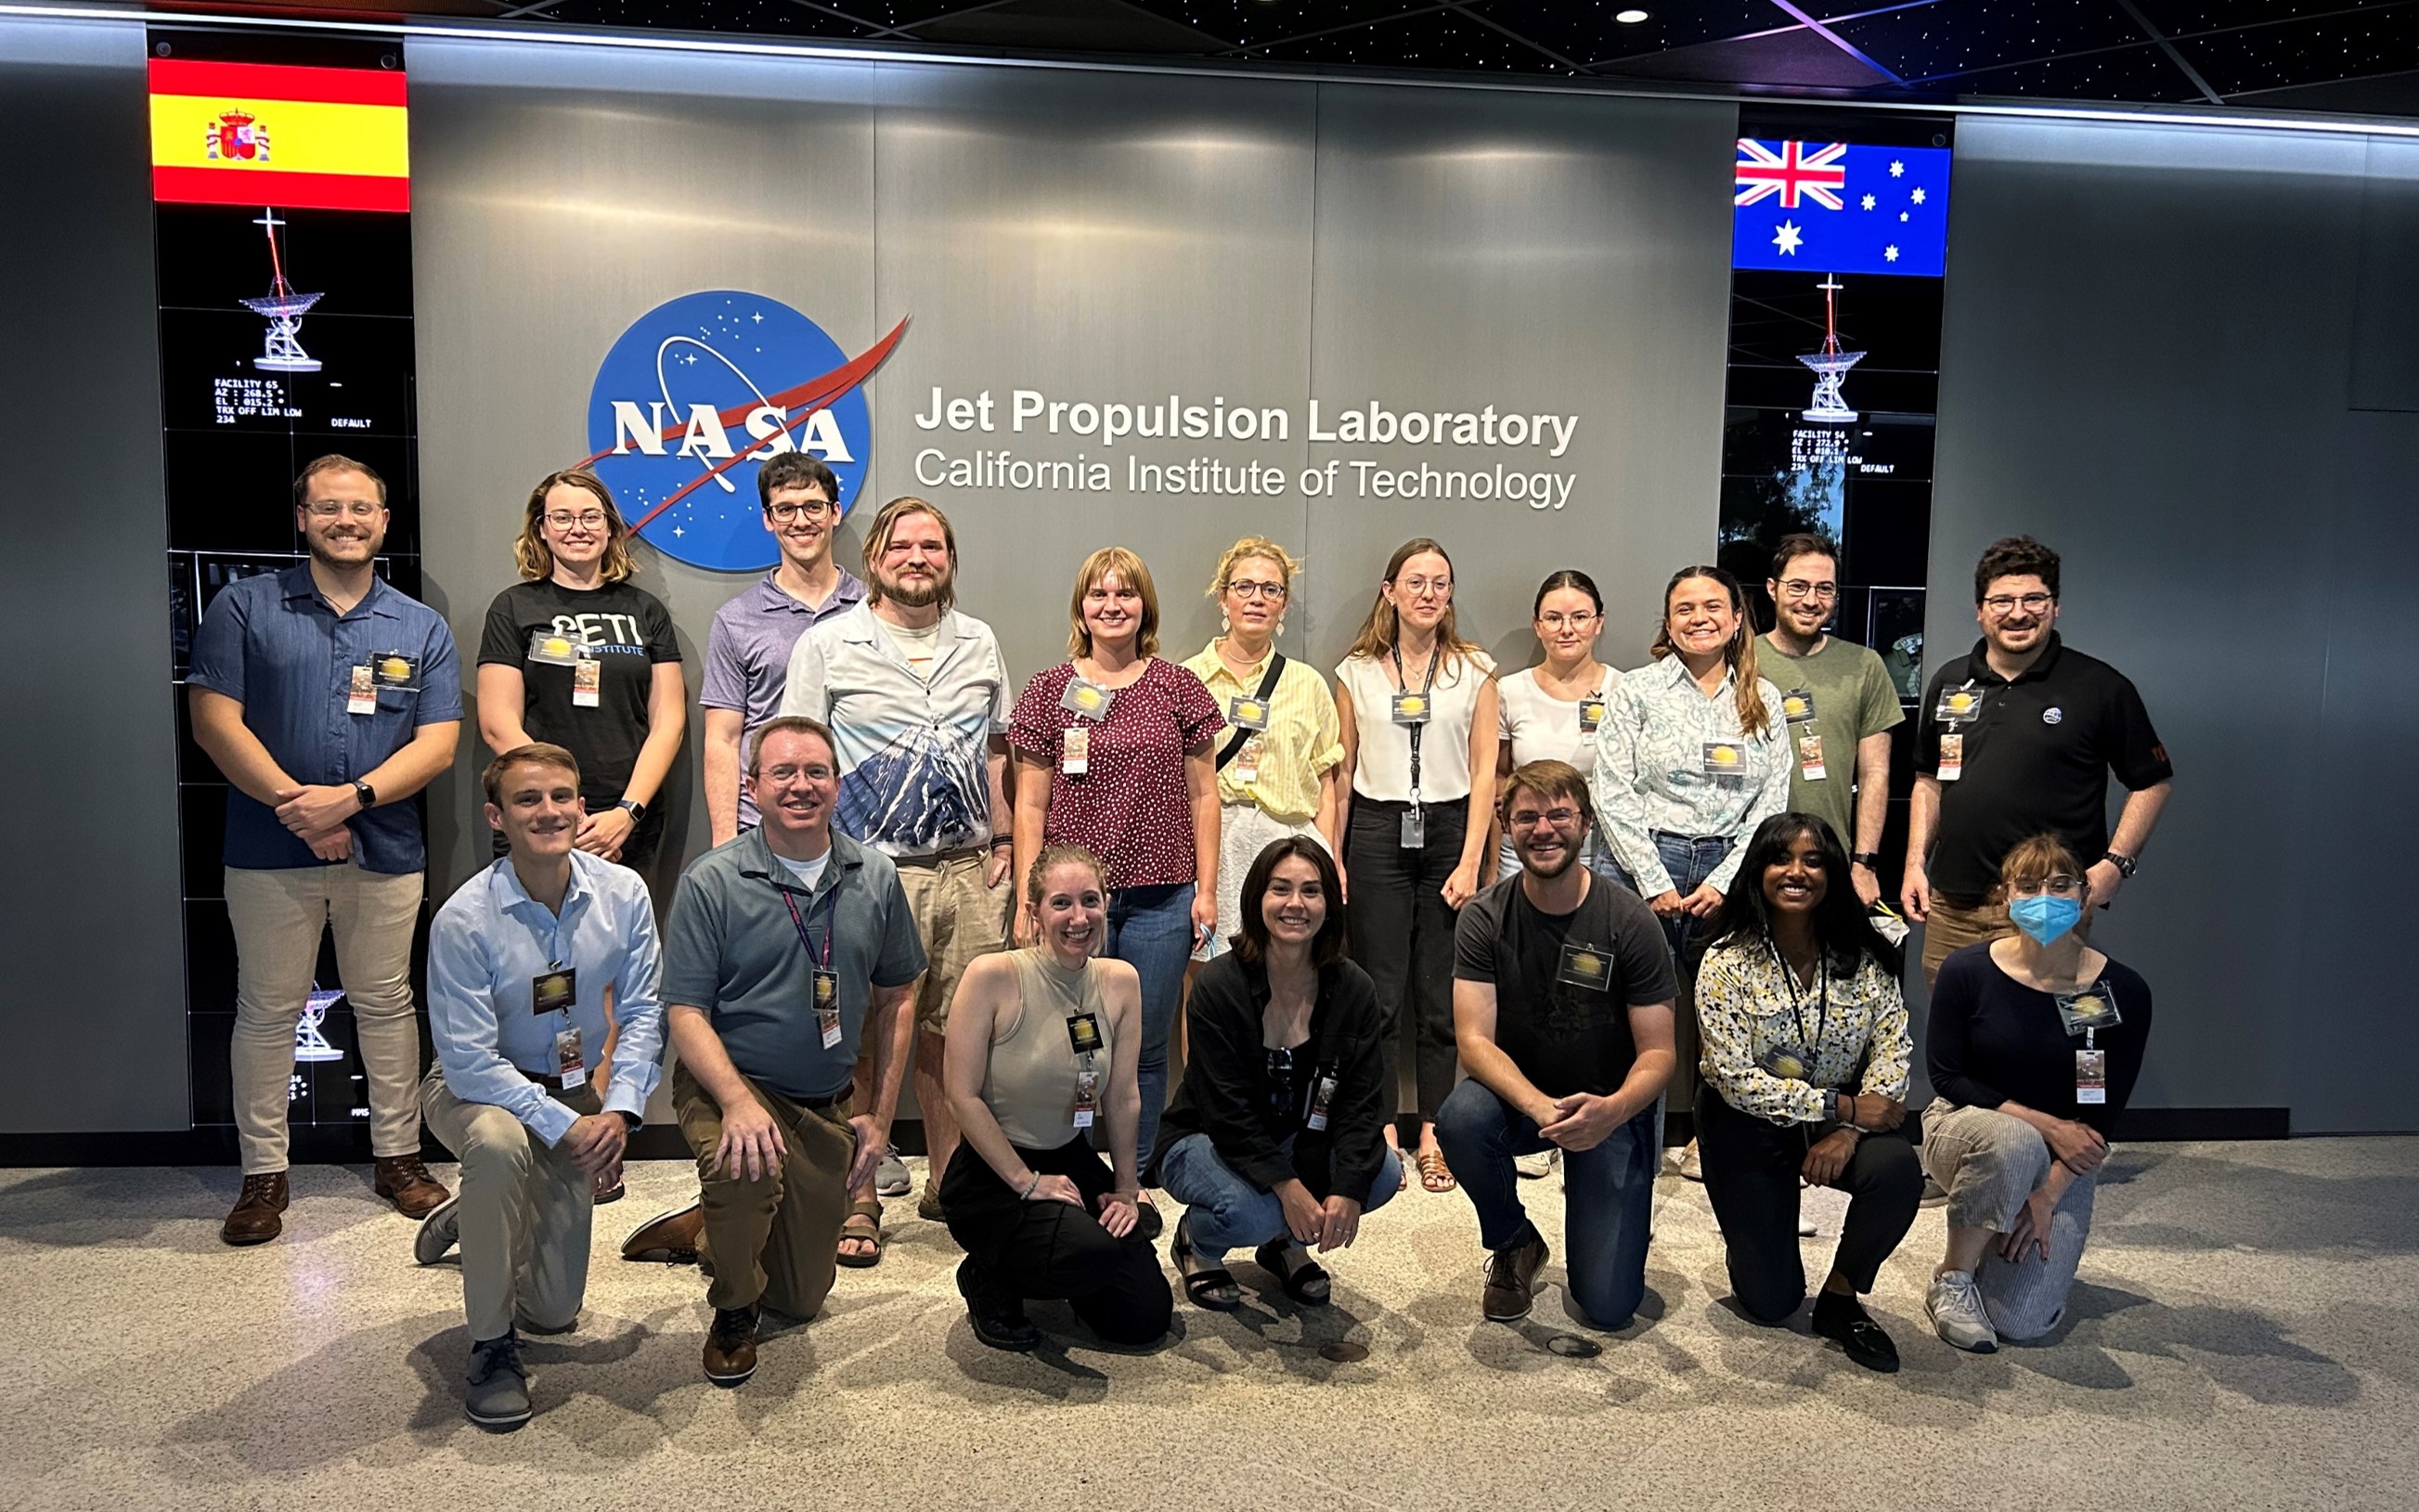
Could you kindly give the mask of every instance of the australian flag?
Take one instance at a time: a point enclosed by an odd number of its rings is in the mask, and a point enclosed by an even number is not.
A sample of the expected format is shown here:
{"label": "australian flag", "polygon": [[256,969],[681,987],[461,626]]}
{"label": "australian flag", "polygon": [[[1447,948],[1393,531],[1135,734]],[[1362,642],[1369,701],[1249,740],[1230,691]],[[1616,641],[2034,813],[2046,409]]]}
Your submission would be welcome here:
{"label": "australian flag", "polygon": [[1947,149],[1740,138],[1736,145],[1733,267],[1936,277],[1943,273],[1950,151]]}

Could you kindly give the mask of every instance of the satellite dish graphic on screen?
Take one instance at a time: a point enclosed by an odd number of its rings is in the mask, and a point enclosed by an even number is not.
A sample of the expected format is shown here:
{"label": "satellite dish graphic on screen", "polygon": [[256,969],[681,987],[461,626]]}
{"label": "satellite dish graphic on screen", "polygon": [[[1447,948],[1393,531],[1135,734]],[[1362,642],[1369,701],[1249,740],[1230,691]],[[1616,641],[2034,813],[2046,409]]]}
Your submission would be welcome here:
{"label": "satellite dish graphic on screen", "polygon": [[315,981],[297,1026],[295,1055],[297,1061],[324,1062],[343,1060],[345,1053],[326,1040],[322,1027],[329,1010],[346,995],[340,990],[321,990]]}
{"label": "satellite dish graphic on screen", "polygon": [[253,223],[264,225],[271,256],[272,286],[269,295],[239,301],[270,320],[263,355],[254,359],[254,365],[261,370],[280,372],[312,372],[319,370],[322,364],[307,353],[299,342],[299,329],[302,316],[324,296],[319,293],[297,293],[284,274],[276,230],[285,223],[276,217],[272,208],[265,208],[263,216]]}
{"label": "satellite dish graphic on screen", "polygon": [[1824,423],[1853,423],[1858,419],[1858,412],[1846,405],[1841,388],[1845,374],[1868,354],[1861,351],[1842,351],[1837,334],[1837,296],[1842,287],[1833,273],[1819,286],[1826,291],[1826,334],[1820,352],[1799,355],[1797,360],[1816,373],[1816,384],[1810,407],[1801,412],[1802,419]]}

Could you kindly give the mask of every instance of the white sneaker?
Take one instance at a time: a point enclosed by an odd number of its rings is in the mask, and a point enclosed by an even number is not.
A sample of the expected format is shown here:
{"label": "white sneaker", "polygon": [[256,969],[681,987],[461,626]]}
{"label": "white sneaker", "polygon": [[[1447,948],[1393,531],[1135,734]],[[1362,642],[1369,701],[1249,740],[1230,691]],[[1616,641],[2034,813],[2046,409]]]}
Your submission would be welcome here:
{"label": "white sneaker", "polygon": [[1975,1278],[1970,1273],[1951,1271],[1935,1275],[1929,1288],[1924,1307],[1940,1338],[1959,1349],[1977,1353],[1995,1352],[1999,1340],[1986,1312]]}
{"label": "white sneaker", "polygon": [[1683,1178],[1692,1181],[1701,1182],[1704,1180],[1700,1148],[1698,1140],[1691,1139],[1679,1157],[1678,1171]]}
{"label": "white sneaker", "polygon": [[1796,1224],[1798,1236],[1802,1238],[1812,1238],[1817,1236],[1818,1228],[1813,1219],[1801,1212]]}
{"label": "white sneaker", "polygon": [[1558,1161],[1559,1149],[1555,1149],[1515,1157],[1515,1165],[1518,1176],[1523,1179],[1543,1179],[1550,1174]]}
{"label": "white sneaker", "polygon": [[424,1218],[415,1235],[414,1247],[415,1259],[423,1266],[437,1264],[457,1242],[460,1196],[458,1191]]}

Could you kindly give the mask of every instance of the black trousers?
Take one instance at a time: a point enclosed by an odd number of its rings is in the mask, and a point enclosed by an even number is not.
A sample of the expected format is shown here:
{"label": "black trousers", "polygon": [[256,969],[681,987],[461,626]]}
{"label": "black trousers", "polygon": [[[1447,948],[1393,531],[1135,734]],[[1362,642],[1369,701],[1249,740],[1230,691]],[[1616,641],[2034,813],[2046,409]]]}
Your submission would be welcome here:
{"label": "black trousers", "polygon": [[[1806,1279],[1796,1230],[1801,1166],[1810,1145],[1836,1125],[1783,1126],[1737,1111],[1707,1083],[1699,1088],[1695,1111],[1706,1190],[1724,1239],[1732,1289],[1745,1311],[1761,1323],[1776,1324],[1793,1316],[1806,1297]],[[1866,1134],[1833,1185],[1852,1195],[1834,1264],[1859,1295],[1872,1291],[1880,1267],[1907,1233],[1917,1215],[1924,1176],[1916,1151],[1921,1138],[1918,1117],[1911,1112],[1897,1131]]]}
{"label": "black trousers", "polygon": [[1394,1024],[1395,1058],[1389,1072],[1397,1089],[1402,1051],[1410,1048],[1414,1068],[1418,1114],[1424,1122],[1432,1122],[1456,1080],[1457,1057],[1451,1000],[1454,937],[1457,915],[1443,900],[1441,887],[1460,861],[1467,824],[1467,798],[1424,804],[1424,847],[1412,851],[1400,845],[1400,826],[1409,804],[1355,796],[1347,836],[1348,915],[1351,956],[1371,976],[1378,1002]]}
{"label": "black trousers", "polygon": [[1107,1163],[1080,1138],[1051,1151],[1017,1150],[1036,1173],[1071,1177],[1086,1200],[1083,1209],[1058,1201],[1026,1201],[1005,1184],[969,1141],[961,1143],[944,1177],[940,1193],[948,1230],[967,1254],[967,1288],[1016,1297],[1069,1300],[1080,1319],[1105,1342],[1132,1347],[1151,1343],[1168,1333],[1173,1314],[1173,1295],[1149,1242],[1131,1233],[1122,1240],[1111,1237],[1097,1222],[1097,1198],[1113,1188],[1114,1176]]}

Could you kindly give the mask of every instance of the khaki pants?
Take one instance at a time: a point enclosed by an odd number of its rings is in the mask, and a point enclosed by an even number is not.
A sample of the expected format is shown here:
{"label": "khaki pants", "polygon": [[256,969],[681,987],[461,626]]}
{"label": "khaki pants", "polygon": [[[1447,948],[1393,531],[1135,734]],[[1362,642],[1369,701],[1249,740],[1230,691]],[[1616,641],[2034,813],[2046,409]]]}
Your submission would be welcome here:
{"label": "khaki pants", "polygon": [[[1949,1193],[1949,1226],[2007,1233],[2026,1201],[2048,1178],[2055,1156],[2031,1124],[1995,1109],[1959,1106],[1940,1097],[1922,1115],[1922,1160],[1929,1176]],[[2002,1257],[1995,1242],[1988,1244],[1974,1275],[1988,1317],[2001,1336],[2019,1341],[2042,1337],[2060,1322],[2090,1230],[2097,1171],[2072,1180],[2052,1213],[2046,1261],[2028,1248],[2025,1258],[2012,1263]]]}
{"label": "khaki pants", "polygon": [[713,1167],[723,1127],[720,1107],[683,1064],[674,1066],[671,1093],[681,1131],[697,1158],[704,1225],[704,1254],[716,1267],[707,1300],[717,1309],[737,1309],[759,1304],[797,1320],[815,1317],[835,1280],[839,1236],[847,1210],[846,1175],[856,1150],[846,1096],[827,1109],[811,1110],[751,1081],[748,1088],[778,1126],[787,1152],[776,1168],[756,1180]]}
{"label": "khaki pants", "polygon": [[[1970,945],[1994,941],[2014,933],[2005,906],[1984,901],[1972,906],[1957,906],[1934,893],[1926,923],[1921,961],[1922,971],[1928,989],[1934,983],[1940,965],[1950,953]],[[2077,936],[2088,941],[2095,911],[2087,907],[2076,928]]]}
{"label": "khaki pants", "polygon": [[354,1022],[367,1085],[373,1152],[380,1158],[419,1154],[421,1123],[414,1094],[421,1055],[408,973],[423,887],[423,873],[383,874],[347,864],[273,870],[224,869],[224,894],[238,954],[237,1015],[230,1052],[233,1101],[245,1175],[282,1172],[288,1165],[287,1103],[297,1029],[312,985],[323,929],[332,925],[340,978]]}
{"label": "khaki pants", "polygon": [[[457,1216],[466,1317],[473,1342],[500,1336],[522,1320],[539,1332],[560,1332],[576,1320],[583,1300],[591,1248],[592,1184],[562,1145],[549,1147],[511,1113],[497,1105],[464,1102],[452,1093],[439,1067],[432,1066],[421,1086],[421,1103],[427,1126],[462,1164]],[[593,1086],[548,1094],[582,1116],[599,1113],[601,1104]]]}
{"label": "khaki pants", "polygon": [[914,1019],[920,1032],[945,1037],[949,1009],[965,969],[978,955],[1004,949],[1013,888],[1007,880],[997,889],[985,886],[989,850],[975,848],[934,856],[897,858],[896,870],[928,957],[928,969],[917,984],[913,1003]]}

